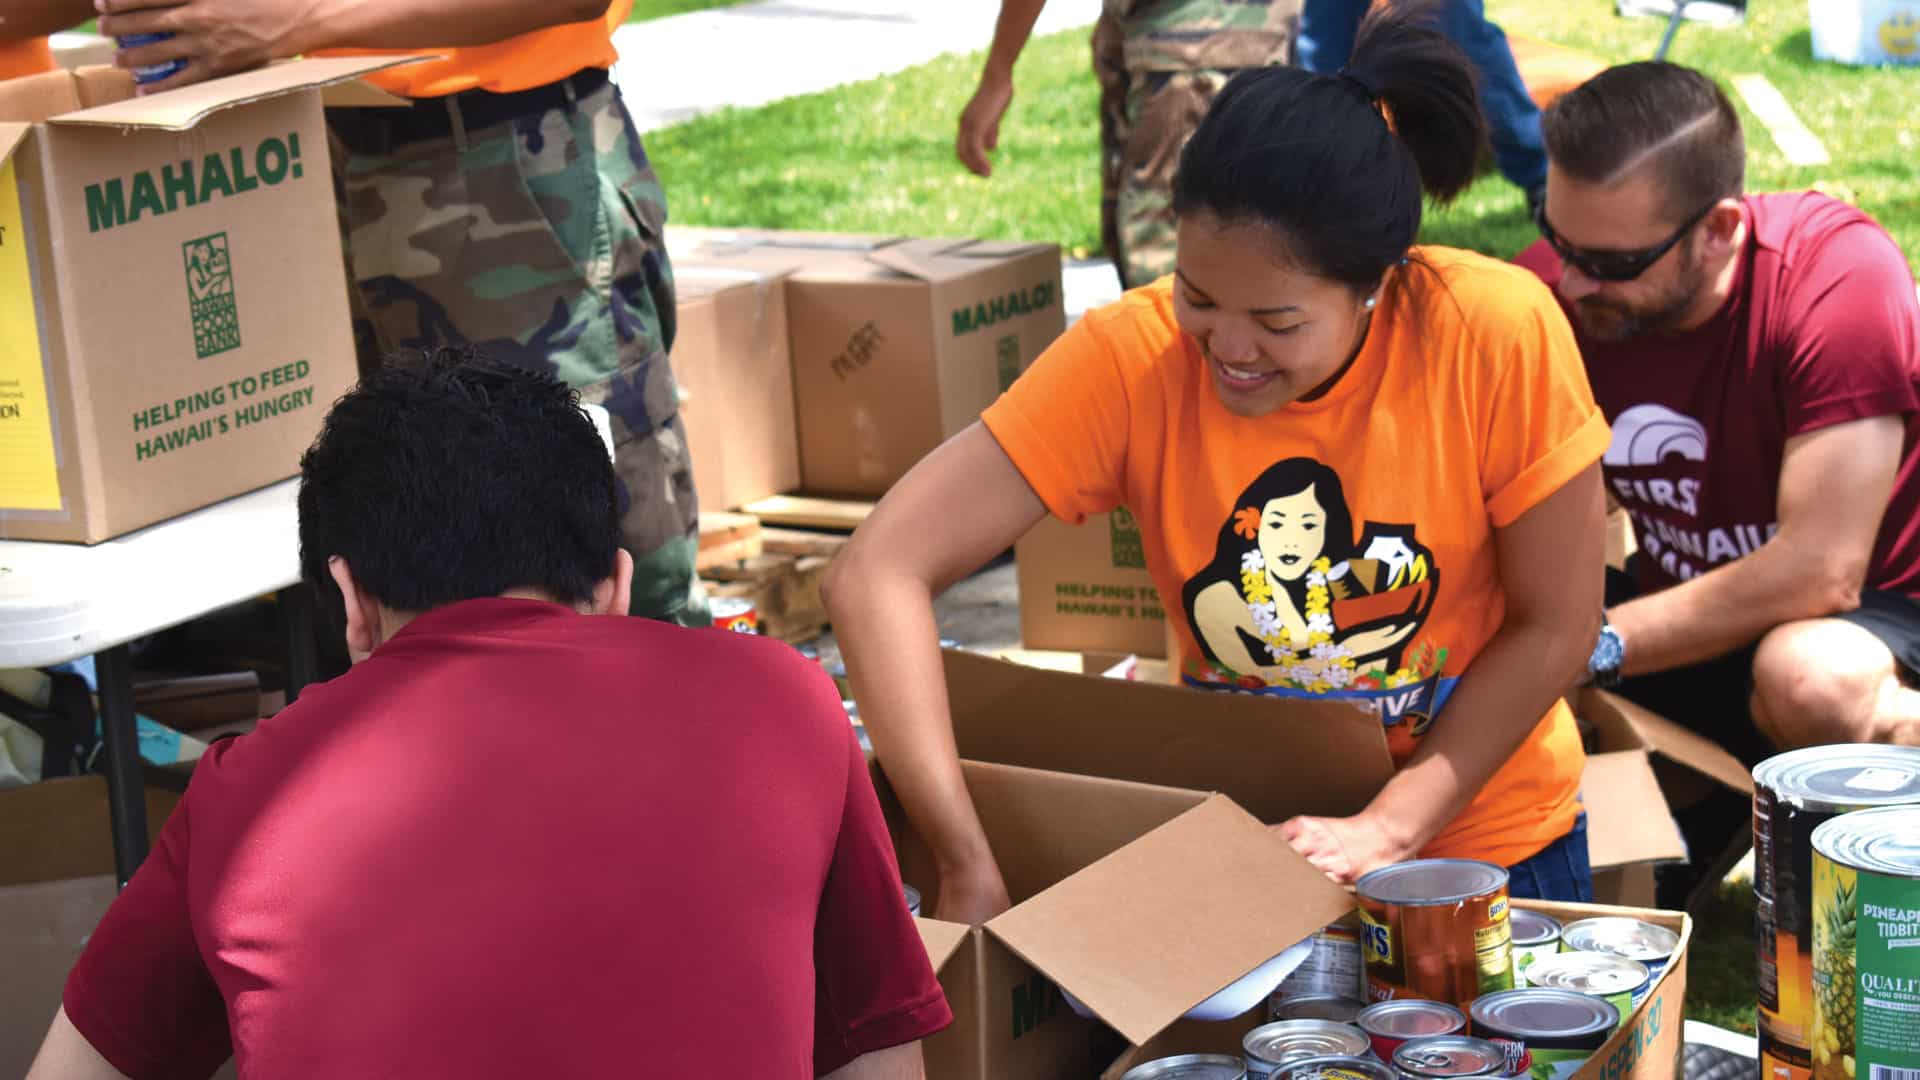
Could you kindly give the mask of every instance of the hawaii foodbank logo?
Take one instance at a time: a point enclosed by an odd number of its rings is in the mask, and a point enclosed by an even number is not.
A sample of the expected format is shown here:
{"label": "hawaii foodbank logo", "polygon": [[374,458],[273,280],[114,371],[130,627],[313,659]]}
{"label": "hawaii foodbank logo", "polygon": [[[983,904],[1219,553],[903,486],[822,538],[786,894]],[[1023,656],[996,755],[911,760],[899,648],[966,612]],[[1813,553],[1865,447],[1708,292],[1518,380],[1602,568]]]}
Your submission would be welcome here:
{"label": "hawaii foodbank logo", "polygon": [[182,247],[197,357],[204,359],[239,347],[240,339],[227,233],[221,232],[186,242]]}

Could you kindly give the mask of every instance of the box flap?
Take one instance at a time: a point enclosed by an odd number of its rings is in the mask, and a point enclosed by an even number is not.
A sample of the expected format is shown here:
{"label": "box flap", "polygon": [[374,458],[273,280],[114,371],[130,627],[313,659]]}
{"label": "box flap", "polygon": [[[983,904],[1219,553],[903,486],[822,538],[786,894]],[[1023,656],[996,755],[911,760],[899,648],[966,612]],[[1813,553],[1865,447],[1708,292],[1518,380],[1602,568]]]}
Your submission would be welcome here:
{"label": "box flap", "polygon": [[65,69],[0,81],[0,119],[12,122],[35,123],[78,109],[80,101],[74,76]]}
{"label": "box flap", "polygon": [[1041,670],[960,651],[949,651],[943,656],[956,738],[962,758],[1223,793],[1264,821],[1277,822],[1300,812],[1342,817],[1363,809],[1394,772],[1380,721],[1374,714],[1343,703],[1291,701]]}
{"label": "box flap", "polygon": [[1623,751],[1589,755],[1582,778],[1581,795],[1588,817],[1588,842],[1590,863],[1595,870],[1641,862],[1681,859],[1687,852],[1644,751]]}
{"label": "box flap", "polygon": [[87,109],[129,100],[136,96],[137,86],[130,71],[110,66],[89,66],[72,69],[79,102],[77,108]]}
{"label": "box flap", "polygon": [[970,926],[924,918],[914,918],[932,967],[937,973],[958,951],[971,931]]}
{"label": "box flap", "polygon": [[1656,714],[1621,696],[1593,690],[1594,695],[1618,712],[1637,733],[1650,750],[1716,781],[1734,791],[1749,795],[1753,792],[1752,773],[1740,760],[1710,739]]}
{"label": "box flap", "polygon": [[1224,796],[1214,797],[986,924],[987,930],[1134,1043],[1144,1043],[1207,998],[1347,912],[1353,900],[1258,821]]}
{"label": "box flap", "polygon": [[319,88],[352,80],[369,73],[417,61],[416,57],[333,57],[296,60],[148,96],[139,97],[56,117],[50,122],[61,125],[137,128],[177,131],[189,129],[210,114],[234,106],[249,104],[292,92]]}
{"label": "box flap", "polygon": [[4,163],[32,130],[31,123],[11,122],[0,122],[0,163]]}
{"label": "box flap", "polygon": [[880,267],[926,282],[946,281],[965,276],[1007,261],[1049,249],[1050,245],[986,242],[970,239],[933,239],[908,240],[867,253],[867,260]]}

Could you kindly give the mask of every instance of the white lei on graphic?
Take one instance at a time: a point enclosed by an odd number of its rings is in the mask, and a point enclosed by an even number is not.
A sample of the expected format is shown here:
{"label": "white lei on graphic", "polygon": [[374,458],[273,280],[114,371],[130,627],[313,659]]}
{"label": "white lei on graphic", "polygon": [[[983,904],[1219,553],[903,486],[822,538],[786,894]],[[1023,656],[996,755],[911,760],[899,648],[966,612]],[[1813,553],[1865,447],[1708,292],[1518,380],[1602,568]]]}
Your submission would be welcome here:
{"label": "white lei on graphic", "polygon": [[1254,548],[1244,552],[1241,562],[1242,592],[1256,633],[1286,681],[1311,692],[1320,693],[1347,688],[1355,678],[1355,661],[1349,648],[1332,640],[1335,628],[1330,612],[1331,595],[1329,588],[1330,559],[1322,557],[1311,564],[1307,575],[1306,640],[1296,643],[1292,631],[1280,622],[1277,603],[1261,550]]}

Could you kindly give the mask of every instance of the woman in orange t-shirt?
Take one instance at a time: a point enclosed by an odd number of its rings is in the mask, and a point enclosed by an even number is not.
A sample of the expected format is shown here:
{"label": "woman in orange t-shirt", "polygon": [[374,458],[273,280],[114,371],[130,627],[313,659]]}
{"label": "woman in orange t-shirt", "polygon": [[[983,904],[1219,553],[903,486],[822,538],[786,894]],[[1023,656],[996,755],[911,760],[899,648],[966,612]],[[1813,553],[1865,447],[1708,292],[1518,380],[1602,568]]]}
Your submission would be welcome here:
{"label": "woman in orange t-shirt", "polygon": [[1180,667],[1187,683],[1286,698],[1340,698],[1376,712],[1398,769],[1364,811],[1344,818],[1298,817],[1277,826],[1289,843],[1339,882],[1418,855],[1478,858],[1511,867],[1514,895],[1584,900],[1592,891],[1578,791],[1583,751],[1562,692],[1582,677],[1601,610],[1603,497],[1597,464],[1609,441],[1563,314],[1527,272],[1466,252],[1415,246],[1423,194],[1448,199],[1471,182],[1483,133],[1469,69],[1456,49],[1398,4],[1368,19],[1349,67],[1335,77],[1276,67],[1239,73],[1225,88],[1185,148],[1175,186],[1177,272],[1081,319],[974,425],[931,454],[882,501],[829,573],[828,603],[868,729],[891,781],[940,866],[939,917],[978,922],[1008,906],[1007,892],[961,777],[936,642],[932,595],[985,562],[1047,514],[1072,522],[1125,505],[1139,521],[1149,570],[1177,628]]}

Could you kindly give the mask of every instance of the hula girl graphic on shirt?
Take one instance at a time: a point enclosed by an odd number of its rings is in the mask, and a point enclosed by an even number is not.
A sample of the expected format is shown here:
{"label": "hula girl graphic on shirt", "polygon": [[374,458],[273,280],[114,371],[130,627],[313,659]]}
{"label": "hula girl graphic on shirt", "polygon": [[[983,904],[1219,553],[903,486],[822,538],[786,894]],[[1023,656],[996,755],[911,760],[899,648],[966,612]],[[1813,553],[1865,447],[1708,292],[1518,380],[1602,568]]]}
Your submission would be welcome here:
{"label": "hula girl graphic on shirt", "polygon": [[1415,538],[1415,526],[1366,522],[1358,538],[1339,475],[1331,468],[1310,458],[1289,458],[1270,467],[1242,492],[1219,533],[1213,560],[1185,583],[1182,602],[1205,662],[1186,666],[1187,681],[1289,696],[1333,696],[1369,699],[1390,723],[1412,716],[1418,736],[1443,702],[1452,681],[1440,679],[1447,652],[1419,636],[1442,584],[1433,553]]}

